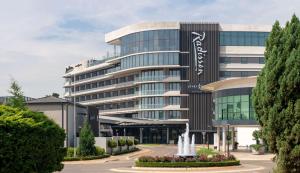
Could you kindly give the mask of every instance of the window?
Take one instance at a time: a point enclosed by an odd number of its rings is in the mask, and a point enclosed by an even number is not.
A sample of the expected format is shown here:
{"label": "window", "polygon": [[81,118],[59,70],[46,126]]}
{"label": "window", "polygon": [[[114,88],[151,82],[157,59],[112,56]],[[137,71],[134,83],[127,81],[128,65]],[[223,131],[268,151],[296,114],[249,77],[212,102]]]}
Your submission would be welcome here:
{"label": "window", "polygon": [[237,95],[233,96],[228,96],[216,98],[215,107],[215,109],[216,119],[221,120],[228,120],[226,119],[233,120],[247,120],[252,119],[250,120],[255,120],[255,114],[251,103],[250,96],[248,95]]}
{"label": "window", "polygon": [[268,32],[250,32],[232,31],[221,31],[220,34],[220,45],[223,46],[265,46],[265,42],[269,34]]}

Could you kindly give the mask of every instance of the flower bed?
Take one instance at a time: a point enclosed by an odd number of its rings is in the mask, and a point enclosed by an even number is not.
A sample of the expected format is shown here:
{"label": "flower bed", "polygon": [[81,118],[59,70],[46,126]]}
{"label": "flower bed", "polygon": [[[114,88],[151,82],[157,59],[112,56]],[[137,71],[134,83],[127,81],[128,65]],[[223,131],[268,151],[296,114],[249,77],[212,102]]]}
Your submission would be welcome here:
{"label": "flower bed", "polygon": [[173,157],[167,156],[159,157],[143,156],[138,159],[135,164],[138,167],[214,167],[219,166],[217,167],[224,166],[232,166],[239,165],[240,161],[235,159],[235,158],[232,154],[228,157],[224,156],[226,155],[217,154],[211,157],[207,157],[206,155],[201,155],[194,157]]}

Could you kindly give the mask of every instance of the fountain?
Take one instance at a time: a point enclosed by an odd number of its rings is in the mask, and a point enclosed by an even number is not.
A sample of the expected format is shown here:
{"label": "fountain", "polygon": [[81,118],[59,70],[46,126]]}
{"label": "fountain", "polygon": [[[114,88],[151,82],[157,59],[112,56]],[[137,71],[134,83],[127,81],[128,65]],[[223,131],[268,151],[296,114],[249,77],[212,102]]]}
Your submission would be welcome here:
{"label": "fountain", "polygon": [[[189,132],[189,125],[190,124],[186,123],[186,129],[185,133],[179,136],[178,141],[178,151],[177,156],[184,157],[188,157],[195,156],[195,137],[193,133],[192,138],[191,144],[190,145]],[[182,139],[183,137],[183,141]]]}

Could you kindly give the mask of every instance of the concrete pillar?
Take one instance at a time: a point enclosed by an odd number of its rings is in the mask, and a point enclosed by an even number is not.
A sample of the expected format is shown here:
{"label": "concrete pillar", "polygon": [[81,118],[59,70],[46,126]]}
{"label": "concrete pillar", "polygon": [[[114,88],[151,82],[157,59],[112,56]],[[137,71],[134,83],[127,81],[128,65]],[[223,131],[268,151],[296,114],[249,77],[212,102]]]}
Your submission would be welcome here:
{"label": "concrete pillar", "polygon": [[217,141],[216,139],[217,146],[217,150],[220,151],[220,127],[217,127]]}
{"label": "concrete pillar", "polygon": [[124,136],[126,136],[126,128],[124,128]]}
{"label": "concrete pillar", "polygon": [[232,142],[231,140],[232,146],[232,148],[230,149],[234,150],[235,137],[234,139],[235,130],[233,126],[232,128],[231,134],[231,138]]}
{"label": "concrete pillar", "polygon": [[226,152],[226,126],[223,126],[222,129],[222,151],[225,152]]}
{"label": "concrete pillar", "polygon": [[169,128],[167,128],[167,141],[166,141],[168,145],[169,143]]}
{"label": "concrete pillar", "polygon": [[143,128],[140,128],[140,139],[139,141],[142,145],[143,141]]}

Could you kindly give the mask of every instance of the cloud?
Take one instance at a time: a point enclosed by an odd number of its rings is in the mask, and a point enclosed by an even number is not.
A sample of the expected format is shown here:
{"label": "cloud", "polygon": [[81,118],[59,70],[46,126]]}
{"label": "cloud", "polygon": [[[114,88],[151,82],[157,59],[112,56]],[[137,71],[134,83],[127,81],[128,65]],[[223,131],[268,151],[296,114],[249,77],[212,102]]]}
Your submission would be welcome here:
{"label": "cloud", "polygon": [[98,0],[75,0],[71,1],[63,0],[32,0],[22,1],[12,0],[1,2],[0,11],[0,20],[1,24],[0,31],[0,95],[7,95],[7,91],[11,76],[18,80],[27,96],[40,97],[53,92],[57,92],[63,95],[63,81],[62,76],[66,66],[79,62],[81,60],[96,57],[100,58],[105,55],[107,51],[111,51],[112,47],[104,43],[104,34],[120,27],[131,24],[146,21],[210,21],[224,23],[255,24],[273,24],[276,19],[283,23],[289,19],[293,13],[299,14],[300,2],[296,0],[288,0],[284,1],[278,0],[244,0],[240,1],[234,0],[188,0],[184,1],[180,0],[116,0],[112,1]]}

